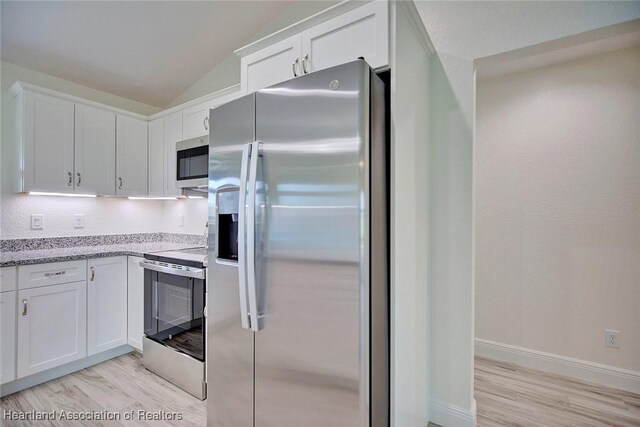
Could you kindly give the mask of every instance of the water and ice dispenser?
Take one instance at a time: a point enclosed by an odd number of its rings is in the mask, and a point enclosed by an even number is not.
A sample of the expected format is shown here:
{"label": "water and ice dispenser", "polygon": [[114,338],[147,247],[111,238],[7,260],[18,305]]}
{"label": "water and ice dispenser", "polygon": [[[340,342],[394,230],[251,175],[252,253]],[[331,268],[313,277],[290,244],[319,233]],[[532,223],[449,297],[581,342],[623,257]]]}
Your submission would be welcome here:
{"label": "water and ice dispenser", "polygon": [[238,218],[239,196],[239,191],[236,186],[235,188],[227,188],[219,190],[216,195],[217,199],[217,231],[216,235],[217,241],[217,260],[229,262],[238,262]]}

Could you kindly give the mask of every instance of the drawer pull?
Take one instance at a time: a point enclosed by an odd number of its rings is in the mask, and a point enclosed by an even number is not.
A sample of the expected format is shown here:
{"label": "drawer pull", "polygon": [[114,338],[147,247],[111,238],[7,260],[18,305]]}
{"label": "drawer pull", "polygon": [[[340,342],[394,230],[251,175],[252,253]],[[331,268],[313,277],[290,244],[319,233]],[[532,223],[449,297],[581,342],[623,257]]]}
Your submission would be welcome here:
{"label": "drawer pull", "polygon": [[27,314],[28,306],[27,299],[24,299],[22,300],[23,308],[22,316],[26,316]]}
{"label": "drawer pull", "polygon": [[67,273],[65,272],[67,271],[62,270],[64,271],[52,272],[48,272],[43,275],[46,277],[48,277],[61,276]]}
{"label": "drawer pull", "polygon": [[95,279],[95,271],[94,267],[91,267],[90,270],[91,275],[90,276],[90,281],[94,281]]}

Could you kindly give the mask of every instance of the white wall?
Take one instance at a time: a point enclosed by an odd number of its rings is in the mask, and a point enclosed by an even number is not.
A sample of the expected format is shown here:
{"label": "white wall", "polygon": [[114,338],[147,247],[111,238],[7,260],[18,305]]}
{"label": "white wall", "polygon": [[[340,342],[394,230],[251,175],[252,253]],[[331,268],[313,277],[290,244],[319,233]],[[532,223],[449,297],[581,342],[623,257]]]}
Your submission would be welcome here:
{"label": "white wall", "polygon": [[[571,62],[481,81],[477,84],[476,181],[476,337],[498,342],[636,371],[640,371],[640,123],[640,46]],[[604,328],[621,330],[621,349],[604,347]]]}
{"label": "white wall", "polygon": [[[175,200],[164,201],[163,214],[162,221],[163,227],[162,231],[177,233],[200,234],[204,235],[205,230],[205,226],[208,220],[208,206],[207,199],[182,199],[173,201]],[[182,226],[180,224],[180,217],[183,217]]]}
{"label": "white wall", "polygon": [[[67,93],[142,114],[153,114],[157,108],[95,90],[11,64],[3,62],[0,65],[1,81],[0,88],[1,92],[0,119],[1,134],[0,147],[0,205],[1,209],[0,230],[0,238],[50,237],[55,236],[127,233],[142,232],[157,232],[161,231],[187,233],[202,233],[206,219],[206,200],[179,200],[175,201],[139,200],[130,200],[123,198],[103,198],[83,199],[63,197],[35,196],[20,194],[13,194],[15,170],[9,162],[14,158],[14,123],[12,98],[8,93],[9,87],[18,80]],[[44,214],[44,230],[30,230],[30,217],[31,213]],[[78,213],[85,214],[85,229],[73,229],[72,216]],[[179,228],[177,219],[168,222],[168,218],[174,218],[173,212],[182,212],[184,216],[184,226]]]}
{"label": "white wall", "polygon": [[446,102],[446,113],[440,109],[438,127],[433,129],[436,144],[433,153],[437,167],[429,178],[434,189],[429,200],[432,214],[430,227],[434,234],[430,249],[433,255],[431,265],[431,399],[469,410],[473,409],[473,300],[472,183],[474,92],[474,59],[540,43],[640,17],[640,2],[475,2],[417,1],[416,5],[439,57],[440,64],[435,64],[433,72],[435,86],[432,93]]}

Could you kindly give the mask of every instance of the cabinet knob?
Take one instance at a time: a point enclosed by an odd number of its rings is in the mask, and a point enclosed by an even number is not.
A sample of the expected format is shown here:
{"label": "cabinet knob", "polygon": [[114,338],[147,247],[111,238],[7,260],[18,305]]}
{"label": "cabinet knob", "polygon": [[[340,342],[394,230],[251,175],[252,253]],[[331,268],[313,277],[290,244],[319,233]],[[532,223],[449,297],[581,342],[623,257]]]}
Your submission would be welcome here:
{"label": "cabinet knob", "polygon": [[77,174],[77,178],[78,178],[76,186],[80,186],[81,184],[81,173],[78,172]]}
{"label": "cabinet knob", "polygon": [[71,186],[72,186],[73,181],[72,174],[71,172],[68,172],[68,184],[66,185]]}
{"label": "cabinet knob", "polygon": [[94,281],[95,279],[95,271],[94,267],[91,267],[90,270],[90,281]]}
{"label": "cabinet knob", "polygon": [[121,189],[122,189],[123,184],[123,180],[122,177],[119,177],[118,180],[119,180],[119,184],[118,188]]}
{"label": "cabinet knob", "polygon": [[209,130],[208,126],[209,124],[209,116],[206,116],[203,120],[203,125],[205,129],[205,130]]}
{"label": "cabinet knob", "polygon": [[22,316],[26,316],[27,314],[28,307],[27,304],[27,299],[24,299],[22,300],[23,308]]}
{"label": "cabinet knob", "polygon": [[302,60],[302,69],[304,74],[310,73],[309,72],[309,70],[307,66],[309,59],[309,54],[306,54]]}

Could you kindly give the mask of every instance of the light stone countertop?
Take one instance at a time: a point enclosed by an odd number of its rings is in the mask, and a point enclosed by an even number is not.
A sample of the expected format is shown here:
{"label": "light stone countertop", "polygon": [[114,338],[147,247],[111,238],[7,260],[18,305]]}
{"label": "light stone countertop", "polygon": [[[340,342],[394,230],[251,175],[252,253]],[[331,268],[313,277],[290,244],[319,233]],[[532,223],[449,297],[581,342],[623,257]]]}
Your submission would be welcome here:
{"label": "light stone countertop", "polygon": [[[141,256],[145,253],[192,248],[205,246],[204,242],[191,238],[174,238],[170,235],[161,236],[155,241],[130,241],[125,237],[119,236],[111,242],[106,241],[102,244],[91,244],[72,246],[66,245],[63,240],[58,247],[51,247],[51,243],[42,238],[43,242],[30,242],[26,240],[16,241],[17,246],[10,250],[3,250],[0,254],[0,267],[35,264],[114,256]],[[89,239],[85,243],[96,243],[95,238]],[[84,241],[77,238],[73,243],[80,243]],[[11,244],[6,241],[5,245]],[[23,248],[25,250],[14,250]]]}

